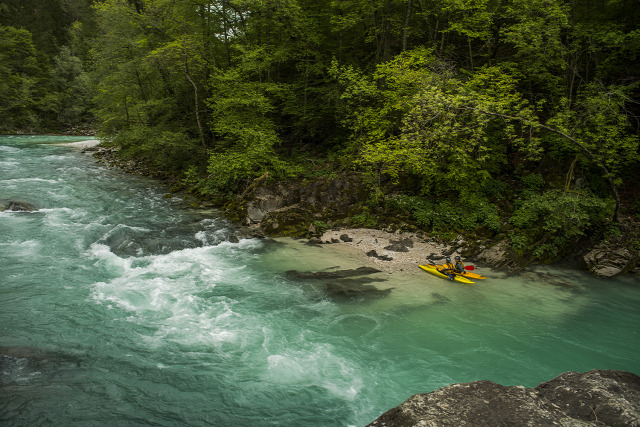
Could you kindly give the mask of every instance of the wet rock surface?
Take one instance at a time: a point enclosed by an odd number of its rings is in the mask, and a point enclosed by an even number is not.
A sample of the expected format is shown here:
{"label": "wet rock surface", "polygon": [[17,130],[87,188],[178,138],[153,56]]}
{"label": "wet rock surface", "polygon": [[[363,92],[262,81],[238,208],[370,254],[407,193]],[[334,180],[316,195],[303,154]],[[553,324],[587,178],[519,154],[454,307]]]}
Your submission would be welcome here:
{"label": "wet rock surface", "polygon": [[480,381],[450,385],[430,393],[414,395],[402,404],[386,412],[368,426],[374,427],[429,426],[577,426],[640,426],[640,377],[632,373],[613,370],[593,370],[585,373],[567,372],[534,388],[525,388],[521,386],[505,386],[489,381]]}

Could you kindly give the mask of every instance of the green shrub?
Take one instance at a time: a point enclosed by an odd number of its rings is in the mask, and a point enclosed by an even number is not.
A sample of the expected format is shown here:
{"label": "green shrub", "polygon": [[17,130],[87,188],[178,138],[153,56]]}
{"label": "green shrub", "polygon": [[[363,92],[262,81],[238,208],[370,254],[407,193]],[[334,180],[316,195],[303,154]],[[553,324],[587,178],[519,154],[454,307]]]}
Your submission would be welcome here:
{"label": "green shrub", "polygon": [[534,173],[527,175],[521,177],[521,180],[525,188],[530,190],[537,191],[543,188],[545,184],[543,177],[539,174]]}
{"label": "green shrub", "polygon": [[423,228],[441,231],[449,230],[472,231],[479,227],[483,227],[493,232],[499,231],[501,226],[501,220],[497,211],[496,207],[482,198],[474,198],[468,197],[455,203],[448,201],[437,203],[419,197],[402,195],[396,195],[387,199],[387,207],[405,213],[410,213],[418,225]]}
{"label": "green shrub", "polygon": [[511,247],[517,253],[522,254],[527,245],[528,240],[526,236],[518,234],[512,233],[511,234],[509,238],[509,239]]}
{"label": "green shrub", "polygon": [[125,158],[142,159],[149,165],[164,171],[180,172],[197,161],[197,155],[203,153],[198,141],[188,137],[184,133],[143,126],[138,126],[121,132],[111,140],[111,144],[122,147],[120,154]]}
{"label": "green shrub", "polygon": [[356,226],[367,228],[375,228],[378,224],[377,219],[370,212],[368,207],[364,206],[361,213],[355,215],[351,217],[351,223]]}
{"label": "green shrub", "polygon": [[266,144],[260,145],[256,144],[243,148],[236,148],[220,153],[214,153],[210,155],[207,169],[208,175],[203,187],[208,193],[216,194],[223,193],[231,193],[239,191],[243,185],[248,185],[251,180],[267,173],[272,177],[278,179],[284,179],[299,175],[301,168],[279,158],[272,148]]}
{"label": "green shrub", "polygon": [[323,234],[329,227],[329,225],[322,221],[317,220],[313,223],[316,229],[319,234]]}
{"label": "green shrub", "polygon": [[484,194],[491,198],[500,200],[504,199],[508,188],[507,184],[505,182],[494,179],[489,179],[484,183],[483,190]]}
{"label": "green shrub", "polygon": [[574,243],[590,229],[597,225],[603,224],[609,207],[607,202],[594,196],[552,190],[539,195],[535,195],[523,202],[510,219],[510,223],[516,228],[516,232],[511,238],[512,247],[521,249],[526,246],[534,257],[540,260],[547,259],[553,259],[571,249]]}

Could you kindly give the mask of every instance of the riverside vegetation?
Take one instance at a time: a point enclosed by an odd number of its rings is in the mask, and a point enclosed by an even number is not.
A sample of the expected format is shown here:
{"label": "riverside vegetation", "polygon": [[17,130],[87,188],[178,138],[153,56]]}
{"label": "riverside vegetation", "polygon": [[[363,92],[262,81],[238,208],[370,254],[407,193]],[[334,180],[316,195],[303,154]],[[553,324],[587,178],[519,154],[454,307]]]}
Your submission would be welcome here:
{"label": "riverside vegetation", "polygon": [[[174,189],[214,203],[244,221],[248,204],[269,190],[284,199],[297,194],[269,230],[273,233],[308,236],[335,225],[420,230],[446,241],[461,235],[474,242],[504,241],[515,265],[555,261],[603,243],[626,250],[637,264],[640,247],[640,207],[637,180],[640,175],[639,131],[640,57],[640,10],[635,1],[555,0],[376,0],[372,1],[248,0],[177,1],[169,0],[53,0],[49,2],[4,0],[0,4],[0,131],[5,133],[97,131],[105,146],[117,148],[120,161],[134,161],[152,174],[170,179]],[[329,188],[341,188],[352,195],[322,203],[320,195],[305,209],[300,202]]]}

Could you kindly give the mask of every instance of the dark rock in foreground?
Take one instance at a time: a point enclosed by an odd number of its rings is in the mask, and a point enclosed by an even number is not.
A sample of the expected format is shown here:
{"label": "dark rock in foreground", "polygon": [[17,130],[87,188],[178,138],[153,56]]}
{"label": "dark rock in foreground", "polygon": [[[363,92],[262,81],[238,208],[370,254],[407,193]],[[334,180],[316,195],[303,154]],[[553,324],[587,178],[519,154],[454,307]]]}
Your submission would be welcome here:
{"label": "dark rock in foreground", "polygon": [[640,426],[640,377],[628,372],[612,370],[593,370],[585,373],[567,372],[534,388],[508,387],[489,381],[478,381],[461,384],[454,384],[429,393],[415,395],[397,407],[386,412],[368,426],[378,427],[429,426],[615,426]]}

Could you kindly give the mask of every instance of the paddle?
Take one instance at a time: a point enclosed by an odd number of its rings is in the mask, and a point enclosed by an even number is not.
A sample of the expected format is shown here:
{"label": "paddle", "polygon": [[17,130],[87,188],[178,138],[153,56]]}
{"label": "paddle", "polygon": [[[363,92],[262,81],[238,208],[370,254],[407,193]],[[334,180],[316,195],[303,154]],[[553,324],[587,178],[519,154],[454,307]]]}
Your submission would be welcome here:
{"label": "paddle", "polygon": [[465,270],[470,270],[470,271],[475,269],[475,267],[473,266],[465,266],[465,268],[464,266]]}

